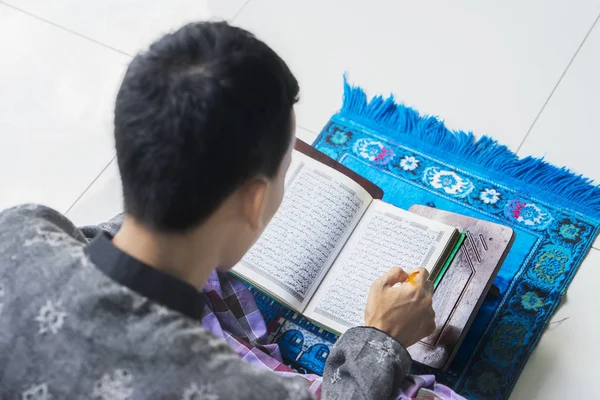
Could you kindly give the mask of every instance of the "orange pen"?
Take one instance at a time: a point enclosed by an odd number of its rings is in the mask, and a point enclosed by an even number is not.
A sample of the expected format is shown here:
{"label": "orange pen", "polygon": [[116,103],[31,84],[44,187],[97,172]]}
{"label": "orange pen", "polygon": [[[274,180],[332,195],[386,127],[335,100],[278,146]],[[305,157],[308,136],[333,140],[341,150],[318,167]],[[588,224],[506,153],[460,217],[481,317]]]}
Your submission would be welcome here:
{"label": "orange pen", "polygon": [[412,284],[415,284],[415,278],[419,273],[419,271],[418,271],[411,273],[408,277],[406,282],[408,282]]}

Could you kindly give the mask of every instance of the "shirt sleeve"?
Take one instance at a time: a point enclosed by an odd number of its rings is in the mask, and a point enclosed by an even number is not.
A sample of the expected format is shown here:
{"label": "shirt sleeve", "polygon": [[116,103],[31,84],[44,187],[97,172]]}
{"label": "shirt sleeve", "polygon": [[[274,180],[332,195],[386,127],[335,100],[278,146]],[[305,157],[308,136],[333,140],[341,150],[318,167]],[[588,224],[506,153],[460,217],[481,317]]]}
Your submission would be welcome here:
{"label": "shirt sleeve", "polygon": [[394,398],[401,382],[409,372],[412,361],[410,355],[402,345],[386,334],[374,328],[366,327],[357,327],[349,330],[339,338],[326,362],[323,378],[322,389],[322,400],[337,399],[389,399]]}
{"label": "shirt sleeve", "polygon": [[57,211],[46,206],[35,204],[25,204],[10,208],[0,212],[0,234],[6,233],[13,240],[17,242],[27,242],[31,243],[37,240],[53,243],[57,243],[62,240],[68,237],[80,242],[85,242],[85,239],[81,232],[75,227],[69,219]]}
{"label": "shirt sleeve", "polygon": [[101,232],[104,231],[113,236],[115,235],[120,228],[123,222],[124,216],[123,212],[106,222],[101,223],[98,225],[92,225],[84,226],[79,228],[80,230],[88,241],[92,240],[95,237]]}

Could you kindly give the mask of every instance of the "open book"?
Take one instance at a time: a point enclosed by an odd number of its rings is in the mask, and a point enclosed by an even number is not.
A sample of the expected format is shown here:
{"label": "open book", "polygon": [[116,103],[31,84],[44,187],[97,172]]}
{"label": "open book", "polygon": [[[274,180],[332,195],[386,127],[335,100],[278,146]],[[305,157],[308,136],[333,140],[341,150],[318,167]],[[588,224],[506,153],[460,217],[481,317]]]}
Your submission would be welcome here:
{"label": "open book", "polygon": [[231,270],[238,276],[256,286],[324,328],[337,333],[342,333],[351,327],[364,324],[364,310],[370,285],[394,265],[407,270],[422,266],[429,271],[431,281],[443,265],[461,235],[455,228],[414,214],[373,198],[363,186],[344,174],[296,150],[286,178],[286,192],[281,206],[264,233],[243,259]]}

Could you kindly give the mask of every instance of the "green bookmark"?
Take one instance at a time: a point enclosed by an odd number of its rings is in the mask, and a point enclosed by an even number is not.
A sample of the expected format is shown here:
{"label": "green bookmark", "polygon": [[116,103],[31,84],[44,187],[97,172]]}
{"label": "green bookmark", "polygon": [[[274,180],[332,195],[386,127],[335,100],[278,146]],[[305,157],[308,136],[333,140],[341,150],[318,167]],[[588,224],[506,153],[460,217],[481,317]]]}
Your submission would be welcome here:
{"label": "green bookmark", "polygon": [[433,283],[435,289],[438,285],[442,279],[449,266],[454,259],[460,247],[466,238],[466,234],[461,232],[460,236],[455,245],[453,249],[449,255],[444,265],[440,270]]}

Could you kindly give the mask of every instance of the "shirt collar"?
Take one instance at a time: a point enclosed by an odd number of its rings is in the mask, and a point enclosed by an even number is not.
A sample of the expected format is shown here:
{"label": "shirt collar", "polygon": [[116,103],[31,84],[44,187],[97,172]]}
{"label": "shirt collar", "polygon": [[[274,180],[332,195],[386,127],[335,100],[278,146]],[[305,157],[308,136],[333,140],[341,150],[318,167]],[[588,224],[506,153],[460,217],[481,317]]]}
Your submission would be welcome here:
{"label": "shirt collar", "polygon": [[191,285],[162,271],[145,264],[122,251],[112,243],[112,236],[103,231],[91,241],[85,248],[86,253],[97,267],[116,282],[144,296],[150,300],[195,319],[201,319],[204,306],[204,301],[201,293]]}

